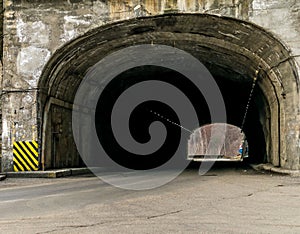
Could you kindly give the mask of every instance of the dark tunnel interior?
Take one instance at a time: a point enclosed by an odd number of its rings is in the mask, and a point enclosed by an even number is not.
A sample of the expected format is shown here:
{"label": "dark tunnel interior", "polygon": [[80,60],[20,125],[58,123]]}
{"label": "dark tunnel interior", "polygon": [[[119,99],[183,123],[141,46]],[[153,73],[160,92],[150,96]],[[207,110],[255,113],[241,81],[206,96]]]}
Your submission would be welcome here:
{"label": "dark tunnel interior", "polygon": [[[125,71],[111,81],[105,88],[98,101],[96,113],[96,126],[98,137],[106,152],[113,160],[119,164],[128,168],[142,170],[154,168],[161,165],[170,159],[175,151],[179,141],[181,132],[180,121],[172,108],[165,104],[155,101],[148,101],[138,106],[131,115],[129,123],[131,134],[136,141],[141,143],[145,143],[151,139],[148,130],[149,125],[155,121],[159,121],[163,123],[167,129],[167,135],[166,140],[160,149],[153,154],[141,157],[128,152],[120,147],[114,138],[111,129],[109,125],[112,108],[121,93],[130,87],[140,82],[151,80],[165,81],[173,85],[184,93],[189,99],[195,108],[199,122],[199,126],[182,126],[182,127],[193,130],[203,125],[211,123],[211,119],[208,106],[201,92],[181,74],[177,72],[163,67],[151,66],[141,66]],[[238,80],[231,77],[218,75],[211,72],[216,80],[224,99],[227,117],[227,123],[240,127],[242,123],[252,84],[251,79]],[[266,146],[262,123],[260,123],[260,109],[258,103],[263,97],[258,86],[256,86],[247,116],[244,129],[249,145],[249,158],[246,159],[247,162],[256,163],[264,162],[266,159]],[[190,133],[185,131],[184,137],[188,140]],[[182,151],[182,158],[186,159],[186,152]],[[159,113],[159,116],[152,113]]]}

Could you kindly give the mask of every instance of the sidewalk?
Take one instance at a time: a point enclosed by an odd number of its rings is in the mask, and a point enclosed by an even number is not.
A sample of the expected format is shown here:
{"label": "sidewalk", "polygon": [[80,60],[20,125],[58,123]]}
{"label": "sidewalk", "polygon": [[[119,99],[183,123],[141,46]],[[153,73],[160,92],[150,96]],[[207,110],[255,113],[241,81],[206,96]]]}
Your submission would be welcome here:
{"label": "sidewalk", "polygon": [[287,175],[294,177],[300,177],[300,171],[298,170],[290,170],[273,166],[272,164],[260,164],[256,165],[250,164],[250,165],[254,170],[259,171],[267,171],[280,174]]}
{"label": "sidewalk", "polygon": [[0,178],[0,180],[2,180],[1,178],[5,179],[5,177],[10,178],[58,178],[62,177],[80,175],[87,174],[91,174],[91,171],[87,168],[69,168],[67,169],[60,169],[41,171],[33,171],[13,172],[7,172],[1,173]]}

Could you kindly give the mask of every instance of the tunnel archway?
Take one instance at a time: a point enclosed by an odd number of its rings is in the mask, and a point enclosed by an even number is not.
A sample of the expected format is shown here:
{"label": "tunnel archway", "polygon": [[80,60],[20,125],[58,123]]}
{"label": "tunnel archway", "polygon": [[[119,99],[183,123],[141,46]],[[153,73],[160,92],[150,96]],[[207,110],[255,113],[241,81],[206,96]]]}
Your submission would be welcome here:
{"label": "tunnel archway", "polygon": [[[254,95],[245,126],[245,130],[249,143],[250,152],[254,162],[268,162],[274,165],[292,169],[299,168],[299,159],[296,155],[297,150],[296,139],[292,139],[289,134],[297,124],[294,119],[298,115],[299,109],[298,103],[299,95],[298,76],[295,63],[288,50],[283,43],[267,31],[251,23],[231,18],[202,14],[170,14],[151,17],[147,17],[122,21],[99,27],[71,41],[56,51],[43,70],[39,83],[38,103],[39,107],[38,114],[42,161],[42,168],[72,166],[77,166],[81,164],[73,139],[71,127],[71,113],[74,97],[82,79],[90,68],[107,55],[115,51],[132,45],[145,44],[160,44],[172,46],[188,52],[201,61],[209,70],[217,82],[224,97],[229,123],[240,127],[254,76],[258,70],[258,80]],[[141,76],[141,71],[132,72],[134,76]],[[203,117],[203,125],[210,120]],[[157,72],[150,69],[148,73]]]}

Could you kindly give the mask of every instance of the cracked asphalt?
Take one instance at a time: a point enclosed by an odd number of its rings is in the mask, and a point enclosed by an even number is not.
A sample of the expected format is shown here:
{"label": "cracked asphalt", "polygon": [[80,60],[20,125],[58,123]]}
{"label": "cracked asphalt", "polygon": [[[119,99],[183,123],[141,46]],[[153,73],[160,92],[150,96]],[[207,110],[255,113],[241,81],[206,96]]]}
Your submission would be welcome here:
{"label": "cracked asphalt", "polygon": [[55,179],[18,179],[8,178],[0,183],[0,233],[141,233],[300,233],[300,178],[257,172],[245,167],[238,167],[230,165],[216,167],[204,176],[199,176],[197,168],[191,167],[170,183],[159,188],[143,191],[132,191],[119,189],[106,184],[95,177],[91,176],[72,177]]}

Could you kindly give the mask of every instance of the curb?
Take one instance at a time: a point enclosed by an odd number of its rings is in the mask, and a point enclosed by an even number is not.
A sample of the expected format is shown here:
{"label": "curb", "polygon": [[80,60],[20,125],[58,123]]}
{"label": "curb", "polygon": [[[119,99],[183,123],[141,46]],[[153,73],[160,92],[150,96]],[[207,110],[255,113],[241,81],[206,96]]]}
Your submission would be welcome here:
{"label": "curb", "polygon": [[5,180],[7,176],[4,174],[0,174],[0,181]]}
{"label": "curb", "polygon": [[7,172],[5,173],[5,177],[10,178],[56,178],[72,176],[88,174],[91,174],[91,171],[87,168],[72,168],[70,169],[62,169],[47,171],[34,171],[14,172]]}
{"label": "curb", "polygon": [[285,169],[273,166],[272,164],[260,164],[256,165],[250,164],[250,165],[254,170],[258,171],[262,171],[262,170],[266,171],[280,174],[284,175],[288,175],[292,177],[300,177],[300,171],[298,170],[293,170]]}

